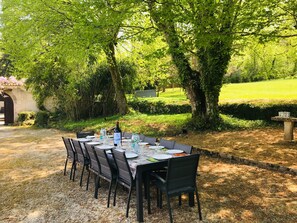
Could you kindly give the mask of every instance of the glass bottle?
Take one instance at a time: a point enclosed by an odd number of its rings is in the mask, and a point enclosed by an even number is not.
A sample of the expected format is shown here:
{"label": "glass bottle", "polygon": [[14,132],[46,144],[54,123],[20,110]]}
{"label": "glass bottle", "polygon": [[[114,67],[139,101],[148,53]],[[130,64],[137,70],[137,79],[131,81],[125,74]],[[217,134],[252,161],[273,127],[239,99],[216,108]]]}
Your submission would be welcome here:
{"label": "glass bottle", "polygon": [[114,146],[117,146],[122,144],[122,132],[119,126],[119,122],[117,120],[116,125],[116,126],[114,130]]}

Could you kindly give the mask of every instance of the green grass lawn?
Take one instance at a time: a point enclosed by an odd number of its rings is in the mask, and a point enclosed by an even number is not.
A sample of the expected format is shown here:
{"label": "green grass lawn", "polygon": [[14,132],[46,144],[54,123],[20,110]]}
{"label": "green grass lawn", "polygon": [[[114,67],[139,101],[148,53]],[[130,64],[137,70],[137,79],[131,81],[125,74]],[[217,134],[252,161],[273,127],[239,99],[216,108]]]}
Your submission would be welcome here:
{"label": "green grass lawn", "polygon": [[[275,80],[256,82],[247,83],[229,84],[224,84],[221,90],[220,98],[219,99],[220,103],[232,102],[245,101],[267,101],[271,100],[276,101],[293,100],[297,100],[297,79],[288,79],[284,80]],[[153,98],[145,98],[145,100],[154,101],[158,101],[160,100],[166,103],[175,103],[179,104],[188,103],[185,93],[181,88],[169,88],[164,92],[160,92],[159,97]]]}
{"label": "green grass lawn", "polygon": [[221,103],[225,102],[238,101],[258,101],[265,100],[263,101],[272,100],[282,100],[280,101],[289,100],[297,100],[297,79],[288,79],[286,80],[276,80],[257,82],[246,83],[232,84],[226,84],[222,87],[221,91],[220,100]]}

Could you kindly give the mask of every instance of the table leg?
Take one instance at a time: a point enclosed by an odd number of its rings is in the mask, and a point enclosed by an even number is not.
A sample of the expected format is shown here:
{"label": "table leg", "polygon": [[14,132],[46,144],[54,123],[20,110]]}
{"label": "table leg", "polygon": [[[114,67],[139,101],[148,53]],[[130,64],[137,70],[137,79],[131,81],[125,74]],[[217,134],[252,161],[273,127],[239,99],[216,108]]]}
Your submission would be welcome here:
{"label": "table leg", "polygon": [[292,141],[294,139],[293,134],[294,122],[286,121],[284,121],[284,140],[288,141]]}
{"label": "table leg", "polygon": [[137,216],[137,221],[142,222],[143,222],[143,203],[142,186],[142,170],[141,172],[138,168],[136,171],[136,198]]}

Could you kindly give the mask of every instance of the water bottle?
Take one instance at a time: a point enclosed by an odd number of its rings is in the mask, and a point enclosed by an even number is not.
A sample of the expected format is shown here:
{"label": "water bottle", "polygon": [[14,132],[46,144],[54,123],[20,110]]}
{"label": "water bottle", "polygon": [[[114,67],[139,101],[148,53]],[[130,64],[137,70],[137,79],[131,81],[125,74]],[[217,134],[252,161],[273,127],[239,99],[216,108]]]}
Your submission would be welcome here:
{"label": "water bottle", "polygon": [[139,149],[139,144],[138,144],[140,140],[139,135],[137,134],[132,134],[131,140],[132,150],[136,153],[138,154],[140,151],[139,152],[140,147]]}

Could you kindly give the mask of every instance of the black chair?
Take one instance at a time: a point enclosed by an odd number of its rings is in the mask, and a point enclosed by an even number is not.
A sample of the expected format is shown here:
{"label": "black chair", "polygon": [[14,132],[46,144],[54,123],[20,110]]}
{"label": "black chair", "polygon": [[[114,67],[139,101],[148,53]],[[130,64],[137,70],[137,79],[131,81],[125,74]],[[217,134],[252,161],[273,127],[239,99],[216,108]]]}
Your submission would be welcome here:
{"label": "black chair", "polygon": [[95,132],[93,131],[79,131],[81,132],[76,132],[77,139],[78,138],[86,138],[88,136],[94,136]]}
{"label": "black chair", "polygon": [[155,145],[156,141],[157,141],[155,137],[149,137],[145,136],[143,141],[149,143],[151,145]]}
{"label": "black chair", "polygon": [[135,180],[134,180],[128,163],[125,154],[125,152],[114,149],[113,152],[114,159],[118,169],[118,174],[116,182],[115,190],[114,195],[114,206],[116,203],[116,196],[117,188],[118,184],[119,184],[125,187],[129,190],[126,212],[126,217],[128,217],[131,194],[132,190],[135,185]]}
{"label": "black chair", "polygon": [[[108,199],[107,207],[109,207],[110,202],[110,198],[112,186],[114,182],[116,182],[117,177],[117,173],[115,169],[112,166],[111,161],[108,156],[106,150],[102,149],[94,149],[94,151],[98,159],[99,167],[99,173],[98,177],[96,181],[95,193],[96,199],[98,196],[98,191],[100,184],[99,179],[100,181],[100,178],[105,180],[109,182],[109,186]],[[115,202],[113,205],[115,206]]]}
{"label": "black chair", "polygon": [[[96,189],[96,182],[99,175],[100,170],[99,161],[96,154],[94,150],[94,146],[89,144],[85,143],[85,150],[88,154],[89,158],[89,162],[88,175],[86,189],[87,191],[89,186],[90,174],[92,173],[96,176],[95,181],[95,187]],[[97,198],[96,194],[96,190],[95,190],[94,197]]]}
{"label": "black chair", "polygon": [[139,134],[139,139],[142,141],[144,141],[145,137],[145,135],[143,134]]}
{"label": "black chair", "polygon": [[182,150],[186,153],[188,154],[192,154],[192,150],[193,148],[192,146],[178,143],[175,143],[173,149],[177,149]]}
{"label": "black chair", "polygon": [[77,163],[81,165],[82,165],[82,170],[80,180],[80,186],[82,186],[82,182],[84,171],[84,169],[89,167],[89,159],[86,154],[86,153],[83,148],[80,141],[73,139],[71,140],[74,148],[75,148],[77,155]]}
{"label": "black chair", "polygon": [[173,149],[175,144],[175,141],[171,140],[169,140],[161,138],[160,141],[160,145],[163,146],[168,149]]}
{"label": "black chair", "polygon": [[72,164],[70,174],[70,181],[72,178],[72,173],[73,175],[73,181],[74,179],[76,167],[77,156],[76,152],[73,147],[71,142],[70,138],[68,138],[62,137],[66,150],[67,154],[65,162],[64,171],[64,175],[66,175],[66,171],[68,160],[73,163]]}
{"label": "black chair", "polygon": [[157,187],[158,204],[162,207],[162,192],[166,193],[168,212],[169,210],[170,222],[173,222],[171,206],[170,205],[170,197],[177,196],[181,196],[182,193],[196,193],[196,198],[198,206],[199,220],[202,220],[202,216],[198,192],[196,182],[196,177],[200,154],[193,154],[195,155],[183,156],[185,157],[172,158],[168,160],[168,170],[165,179],[160,176],[156,173],[151,173],[156,179],[155,183]]}

